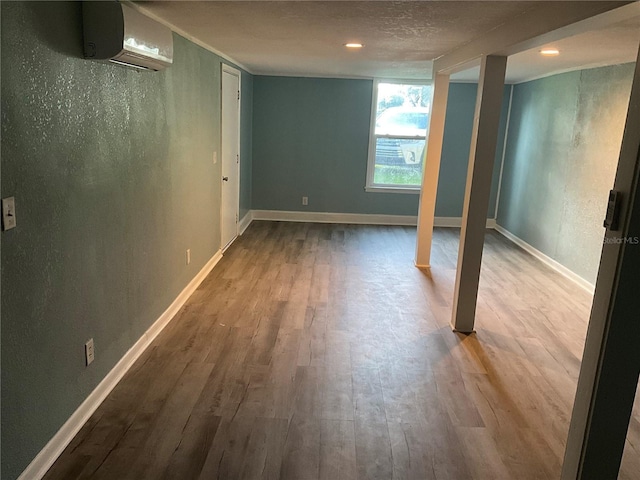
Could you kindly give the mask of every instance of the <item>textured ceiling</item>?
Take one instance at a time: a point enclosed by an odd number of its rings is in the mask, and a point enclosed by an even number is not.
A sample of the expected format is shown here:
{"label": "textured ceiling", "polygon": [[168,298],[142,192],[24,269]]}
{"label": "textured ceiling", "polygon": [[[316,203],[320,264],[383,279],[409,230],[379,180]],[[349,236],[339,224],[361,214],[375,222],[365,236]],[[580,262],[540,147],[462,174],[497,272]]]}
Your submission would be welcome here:
{"label": "textured ceiling", "polygon": [[[260,1],[201,2],[187,1],[137,2],[143,10],[173,26],[178,31],[222,54],[255,74],[336,77],[431,78],[432,60],[474,40],[536,8],[547,6],[551,15],[566,2],[492,1],[406,1],[399,2],[377,1],[362,2],[352,1],[290,1],[282,2]],[[509,61],[508,81],[519,81],[551,73],[550,68],[566,70],[589,64],[602,64],[605,58],[634,61],[633,51],[637,52],[639,25],[637,21],[612,32],[602,32],[562,46],[563,55],[550,62],[541,62],[537,52],[512,56]],[[358,51],[350,51],[342,45],[348,42],[362,42],[366,47]],[[471,70],[457,74],[454,78],[471,80],[478,73]],[[596,42],[597,48],[586,46],[585,40]],[[570,2],[574,9],[582,2]]]}
{"label": "textured ceiling", "polygon": [[[539,54],[540,48],[525,51],[508,57],[507,70],[507,82],[512,83],[517,83],[553,74],[579,69],[634,62],[637,58],[640,41],[640,15],[625,21],[607,27],[593,30],[544,45],[557,48],[562,54],[555,57],[544,57]],[[463,81],[477,81],[479,74],[479,66],[472,69],[452,75],[452,80]]]}

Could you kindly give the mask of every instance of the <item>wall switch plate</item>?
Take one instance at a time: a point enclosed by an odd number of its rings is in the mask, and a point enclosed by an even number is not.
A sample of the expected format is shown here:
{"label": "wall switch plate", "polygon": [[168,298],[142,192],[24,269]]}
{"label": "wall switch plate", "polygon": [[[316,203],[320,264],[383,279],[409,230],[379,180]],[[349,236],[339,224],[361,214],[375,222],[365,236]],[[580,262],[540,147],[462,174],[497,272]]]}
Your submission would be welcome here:
{"label": "wall switch plate", "polygon": [[217,151],[214,151],[213,154],[213,163],[216,164],[217,164]]}
{"label": "wall switch plate", "polygon": [[94,348],[94,342],[92,338],[86,342],[85,347],[85,356],[86,364],[87,366],[91,364],[94,360],[95,355]]}
{"label": "wall switch plate", "polygon": [[307,196],[303,196],[302,199],[302,205],[308,205],[308,198]]}
{"label": "wall switch plate", "polygon": [[2,211],[3,215],[2,220],[2,224],[3,230],[8,230],[16,227],[16,222],[15,201],[14,197],[9,197],[2,199]]}
{"label": "wall switch plate", "polygon": [[189,265],[191,261],[191,256],[190,249],[187,249],[186,252],[186,264]]}

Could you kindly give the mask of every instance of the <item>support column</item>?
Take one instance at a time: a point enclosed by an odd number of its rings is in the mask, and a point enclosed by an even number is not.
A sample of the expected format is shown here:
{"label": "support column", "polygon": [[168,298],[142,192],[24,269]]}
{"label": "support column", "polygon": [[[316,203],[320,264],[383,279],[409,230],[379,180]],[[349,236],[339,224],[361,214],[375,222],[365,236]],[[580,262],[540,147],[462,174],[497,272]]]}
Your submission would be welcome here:
{"label": "support column", "polygon": [[614,231],[607,229],[600,265],[569,431],[561,478],[567,480],[614,479],[618,476],[640,371],[640,323],[637,316],[640,311],[640,297],[638,293],[638,273],[640,269],[640,152],[640,51],[635,72],[614,187],[619,192],[620,202],[619,227]]}
{"label": "support column", "polygon": [[473,332],[474,326],[478,287],[492,177],[498,134],[507,58],[503,56],[495,56],[489,55],[482,58],[470,152],[464,203],[453,305],[452,325],[455,331],[466,333]]}
{"label": "support column", "polygon": [[442,148],[449,84],[449,74],[436,74],[434,85],[432,108],[429,127],[426,154],[424,161],[421,191],[419,205],[417,236],[415,266],[422,268],[430,268],[430,258],[435,209],[440,163]]}

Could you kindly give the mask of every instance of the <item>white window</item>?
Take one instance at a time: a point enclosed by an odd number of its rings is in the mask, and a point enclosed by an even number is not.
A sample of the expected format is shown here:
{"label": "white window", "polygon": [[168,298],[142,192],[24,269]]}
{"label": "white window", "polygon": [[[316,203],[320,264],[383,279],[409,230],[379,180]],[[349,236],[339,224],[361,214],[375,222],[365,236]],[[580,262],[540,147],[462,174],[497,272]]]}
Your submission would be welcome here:
{"label": "white window", "polygon": [[366,191],[388,191],[402,193],[418,193],[421,185],[426,138],[432,99],[432,85],[423,83],[382,81],[378,80],[374,83],[374,87]]}

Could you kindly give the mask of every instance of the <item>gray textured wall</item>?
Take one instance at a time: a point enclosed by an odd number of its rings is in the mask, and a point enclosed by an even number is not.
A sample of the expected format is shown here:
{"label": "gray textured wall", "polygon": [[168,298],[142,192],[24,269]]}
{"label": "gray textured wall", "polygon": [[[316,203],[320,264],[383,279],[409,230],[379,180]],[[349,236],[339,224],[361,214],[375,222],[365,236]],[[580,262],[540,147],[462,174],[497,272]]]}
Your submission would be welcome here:
{"label": "gray textured wall", "polygon": [[[2,93],[2,197],[16,196],[18,228],[2,233],[2,478],[9,480],[18,475],[88,395],[220,247],[220,161],[214,166],[211,153],[219,150],[220,92],[220,58],[175,35],[175,64],[164,72],[144,72],[82,59],[81,5],[76,2],[2,3]],[[90,367],[84,365],[84,344],[91,336],[95,341],[96,360]],[[249,155],[243,162],[244,180],[250,174],[250,143],[244,149]],[[243,119],[244,128],[251,127],[250,108]],[[192,251],[192,264],[186,266],[185,249]],[[251,133],[243,132],[245,144]]]}
{"label": "gray textured wall", "polygon": [[628,104],[634,64],[623,65],[571,72],[517,85],[514,90],[498,215],[498,224],[590,282],[595,282],[604,232],[602,225],[609,191],[613,183]]}

